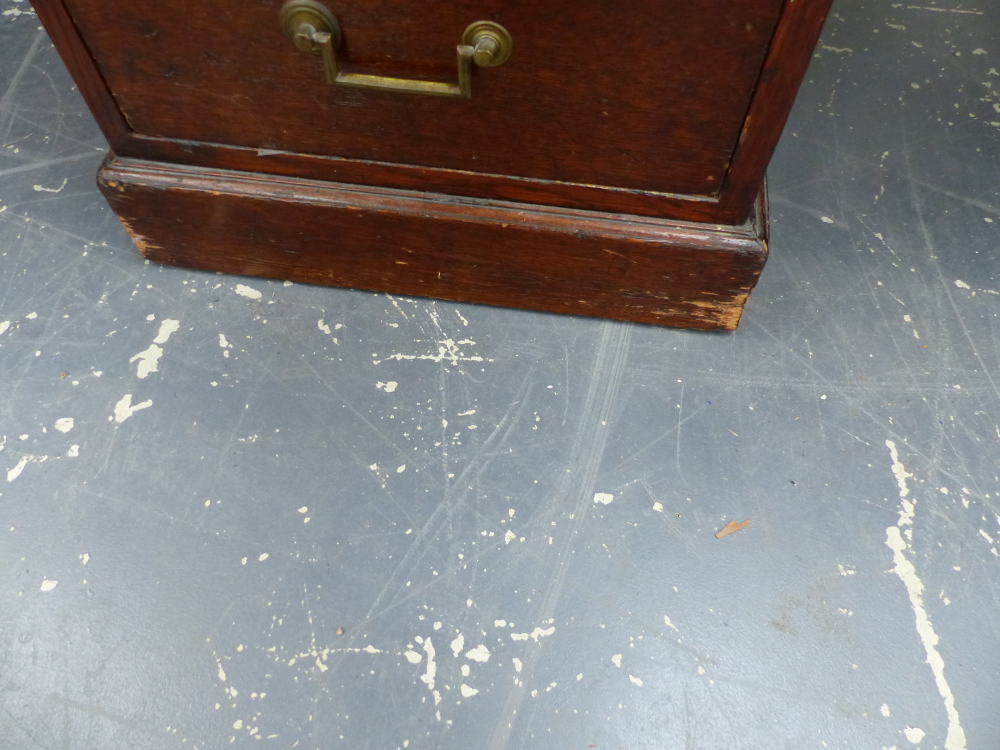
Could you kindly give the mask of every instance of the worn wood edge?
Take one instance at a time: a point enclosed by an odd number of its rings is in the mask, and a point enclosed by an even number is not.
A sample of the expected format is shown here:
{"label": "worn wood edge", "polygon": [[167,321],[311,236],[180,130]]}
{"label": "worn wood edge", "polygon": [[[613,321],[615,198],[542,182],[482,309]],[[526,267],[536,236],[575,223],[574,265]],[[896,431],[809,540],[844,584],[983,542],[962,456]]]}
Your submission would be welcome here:
{"label": "worn wood edge", "polygon": [[[669,253],[672,249],[703,250],[723,258],[744,257],[743,265],[753,267],[747,283],[732,289],[698,292],[702,297],[671,298],[673,307],[661,310],[634,309],[612,314],[584,307],[567,310],[513,299],[502,306],[551,312],[630,320],[654,325],[722,331],[735,330],[767,256],[766,199],[762,191],[751,219],[737,227],[666,221],[602,214],[594,212],[542,210],[532,204],[507,204],[491,201],[456,201],[452,197],[369,189],[311,181],[165,165],[109,156],[97,176],[99,185],[143,256],[157,262],[210,271],[288,279],[305,283],[324,283],[315,268],[286,266],[276,275],[268,262],[219,251],[183,255],[164,245],[164,239],[150,236],[140,225],[148,222],[148,213],[130,214],[129,196],[141,191],[162,191],[163,195],[186,193],[198,196],[200,201],[223,196],[279,203],[299,203],[360,213],[404,215],[423,221],[496,225],[501,228],[525,229],[558,235],[641,243]],[[387,281],[376,284],[348,284],[352,288],[480,304],[496,304],[468,292],[422,294],[411,285]]]}
{"label": "worn wood edge", "polygon": [[167,164],[120,157],[111,153],[100,167],[99,181],[105,183],[113,181],[134,182],[166,188],[182,188],[232,194],[252,194],[258,197],[270,197],[285,201],[327,203],[369,207],[400,213],[425,214],[431,208],[436,215],[466,220],[469,206],[479,210],[476,220],[544,227],[553,231],[582,232],[603,231],[638,239],[662,240],[671,243],[704,242],[714,247],[720,244],[737,251],[755,252],[766,222],[760,218],[765,209],[762,203],[753,215],[736,226],[590,211],[524,203],[519,203],[322,181],[276,175]]}
{"label": "worn wood edge", "polygon": [[118,155],[153,161],[167,161],[184,165],[245,171],[260,171],[272,174],[362,185],[372,185],[546,205],[698,221],[714,221],[719,213],[719,197],[715,195],[688,195],[666,192],[646,191],[596,184],[585,184],[408,164],[352,159],[328,155],[307,154],[214,143],[184,141],[136,134],[125,149],[116,149]]}
{"label": "worn wood edge", "polygon": [[734,154],[733,159],[720,193],[719,221],[737,221],[751,211],[767,168],[779,140],[816,46],[832,0],[786,0],[760,74]]}
{"label": "worn wood edge", "polygon": [[[469,296],[440,294],[429,296],[414,291],[412,287],[385,285],[338,287],[361,292],[382,292],[401,296],[516,309],[553,314],[601,318],[661,327],[693,329],[709,332],[732,332],[737,330],[752,290],[735,293],[728,300],[685,300],[697,309],[684,312],[657,311],[650,314],[662,317],[657,320],[634,318],[578,310],[571,312],[513,302],[503,305],[487,302]],[[193,265],[187,262],[178,261],[162,253],[164,249],[136,230],[129,219],[117,214],[120,222],[143,258],[165,265],[233,275],[275,279],[280,277],[249,271],[242,265],[227,267],[227,257],[217,255],[217,262],[210,265]],[[297,283],[319,285],[314,276],[291,269],[280,278]]]}
{"label": "worn wood edge", "polygon": [[98,67],[62,0],[31,0],[33,8],[72,77],[102,132],[113,149],[120,151],[129,150],[134,139],[132,130],[117,104]]}

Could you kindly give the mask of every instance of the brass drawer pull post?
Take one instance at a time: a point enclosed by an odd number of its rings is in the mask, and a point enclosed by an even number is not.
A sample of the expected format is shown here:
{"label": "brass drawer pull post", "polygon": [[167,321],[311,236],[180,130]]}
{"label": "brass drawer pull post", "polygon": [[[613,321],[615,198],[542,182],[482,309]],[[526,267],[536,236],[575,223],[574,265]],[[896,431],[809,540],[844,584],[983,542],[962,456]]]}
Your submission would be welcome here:
{"label": "brass drawer pull post", "polygon": [[480,67],[495,67],[506,61],[510,56],[512,40],[508,32],[500,25],[489,21],[477,21],[467,28],[457,49],[458,84],[362,74],[346,73],[339,68],[336,53],[341,41],[341,29],[336,17],[322,4],[313,0],[288,0],[280,11],[280,24],[285,34],[299,50],[323,56],[326,83],[453,98],[471,98],[471,73],[473,63]]}

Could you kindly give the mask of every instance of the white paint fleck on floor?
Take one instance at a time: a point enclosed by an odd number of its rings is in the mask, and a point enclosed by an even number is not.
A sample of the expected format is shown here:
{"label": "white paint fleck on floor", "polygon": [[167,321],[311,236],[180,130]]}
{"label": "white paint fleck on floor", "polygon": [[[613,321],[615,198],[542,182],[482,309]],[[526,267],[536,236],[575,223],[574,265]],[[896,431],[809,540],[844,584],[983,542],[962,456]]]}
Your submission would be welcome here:
{"label": "white paint fleck on floor", "polygon": [[153,404],[152,400],[150,399],[134,405],[131,404],[132,394],[127,393],[115,404],[114,411],[114,421],[120,424],[131,417],[137,411],[148,408]]}
{"label": "white paint fleck on floor", "polygon": [[261,292],[253,288],[243,284],[237,284],[234,290],[237,294],[252,300],[259,300],[263,297]]}
{"label": "white paint fleck on floor", "polygon": [[[945,750],[966,750],[966,738],[955,703],[953,692],[945,677],[945,663],[937,648],[939,638],[930,620],[923,601],[924,584],[919,578],[915,567],[905,554],[909,546],[900,531],[900,526],[912,526],[915,513],[915,504],[905,499],[910,492],[906,480],[913,477],[904,467],[899,458],[895,442],[886,439],[885,445],[889,448],[893,472],[897,480],[901,505],[898,525],[886,528],[886,544],[893,552],[894,572],[905,585],[915,617],[916,629],[927,655],[927,662],[932,670],[937,688],[943,700],[948,719],[948,728],[944,744]],[[913,730],[919,734],[920,739],[913,740],[908,731],[911,742],[919,742],[923,736],[922,730]],[[908,535],[912,541],[912,532]]]}

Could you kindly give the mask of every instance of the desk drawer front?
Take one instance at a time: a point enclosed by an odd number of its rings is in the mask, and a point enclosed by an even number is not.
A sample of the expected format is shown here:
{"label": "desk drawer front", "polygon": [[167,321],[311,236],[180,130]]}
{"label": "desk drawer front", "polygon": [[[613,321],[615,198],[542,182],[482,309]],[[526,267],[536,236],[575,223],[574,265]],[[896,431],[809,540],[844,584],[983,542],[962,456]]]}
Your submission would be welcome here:
{"label": "desk drawer front", "polygon": [[725,176],[781,6],[781,0],[645,0],[619,4],[598,0],[456,0],[445,5],[394,0],[326,0],[343,33],[336,60],[345,73],[436,82],[457,82],[456,49],[467,27],[478,20],[498,23],[514,41],[509,59],[500,66],[471,69],[471,98],[447,98],[326,83],[322,58],[299,50],[279,28],[280,0],[186,2],[64,0],[116,100],[136,134],[561,182],[697,195],[715,195]]}

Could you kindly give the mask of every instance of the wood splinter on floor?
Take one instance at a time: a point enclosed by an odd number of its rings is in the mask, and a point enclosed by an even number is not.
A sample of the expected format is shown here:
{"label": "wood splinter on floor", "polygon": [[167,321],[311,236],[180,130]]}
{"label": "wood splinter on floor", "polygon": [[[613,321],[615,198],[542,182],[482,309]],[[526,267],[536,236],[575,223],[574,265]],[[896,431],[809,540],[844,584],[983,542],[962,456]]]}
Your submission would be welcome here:
{"label": "wood splinter on floor", "polygon": [[719,539],[734,533],[742,529],[751,523],[750,518],[742,522],[731,521],[716,534],[716,538]]}

